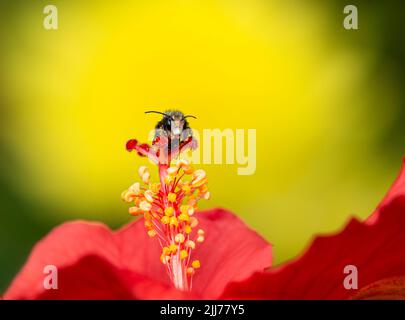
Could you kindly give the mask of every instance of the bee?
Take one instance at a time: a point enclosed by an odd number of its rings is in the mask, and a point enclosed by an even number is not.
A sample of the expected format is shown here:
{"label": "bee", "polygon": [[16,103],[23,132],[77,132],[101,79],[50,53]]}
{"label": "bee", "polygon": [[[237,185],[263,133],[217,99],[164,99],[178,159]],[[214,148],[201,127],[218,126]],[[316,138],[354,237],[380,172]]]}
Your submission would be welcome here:
{"label": "bee", "polygon": [[192,118],[196,119],[196,117],[192,115],[184,115],[181,111],[175,110],[167,110],[166,112],[152,111],[146,111],[145,114],[151,113],[155,113],[163,115],[163,118],[156,124],[155,129],[155,135],[153,145],[163,145],[167,146],[169,153],[171,150],[180,149],[186,144],[193,141],[192,131],[186,118]]}

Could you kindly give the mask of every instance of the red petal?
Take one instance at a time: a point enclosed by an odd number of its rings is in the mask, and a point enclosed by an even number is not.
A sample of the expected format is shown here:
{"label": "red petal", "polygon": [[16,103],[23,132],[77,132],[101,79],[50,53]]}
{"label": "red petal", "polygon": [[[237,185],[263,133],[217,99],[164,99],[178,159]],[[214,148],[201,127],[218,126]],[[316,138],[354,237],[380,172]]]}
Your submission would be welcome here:
{"label": "red petal", "polygon": [[44,290],[36,299],[110,299],[118,299],[122,300],[135,299],[166,299],[185,299],[190,297],[186,294],[175,290],[166,285],[159,283],[144,276],[135,273],[129,270],[119,269],[104,259],[97,256],[86,256],[73,265],[62,268],[58,273],[58,290]]}
{"label": "red petal", "polygon": [[[122,263],[122,251],[120,239],[121,231],[113,233],[104,225],[97,223],[73,222],[63,224],[55,229],[35,246],[26,264],[14,280],[4,296],[5,299],[68,299],[72,298],[79,299],[90,299],[101,298],[105,299],[138,298],[146,299],[155,298],[183,298],[187,296],[148,276],[126,268],[127,264]],[[44,290],[43,281],[46,276],[43,272],[45,265],[55,265],[58,269],[58,290]],[[131,241],[126,246],[135,246],[139,240],[134,232]],[[142,226],[142,223],[135,222],[131,226]]]}
{"label": "red petal", "polygon": [[396,181],[387,196],[370,219],[363,223],[353,218],[341,233],[330,236],[316,238],[307,251],[299,258],[278,268],[273,269],[268,272],[256,274],[246,281],[229,286],[222,298],[259,299],[344,299],[355,295],[358,291],[345,289],[343,285],[344,278],[348,275],[343,273],[345,265],[355,265],[358,270],[358,283],[360,291],[377,281],[388,278],[405,276],[405,170],[402,170],[400,176]]}
{"label": "red petal", "polygon": [[378,218],[380,213],[380,209],[384,206],[388,204],[394,199],[399,196],[404,195],[405,195],[405,158],[404,156],[402,168],[397,178],[387,193],[384,198],[374,212],[368,219],[366,222],[371,223],[375,222]]}
{"label": "red petal", "polygon": [[271,265],[272,258],[271,251],[271,245],[237,217],[230,212],[222,209],[214,209],[200,214],[198,218],[200,222],[199,226],[205,231],[205,240],[203,244],[198,244],[193,254],[192,259],[197,259],[201,261],[201,267],[196,273],[193,279],[193,292],[205,298],[210,299],[218,298],[228,283],[232,281],[239,281],[247,278],[256,271],[261,271],[267,268]]}

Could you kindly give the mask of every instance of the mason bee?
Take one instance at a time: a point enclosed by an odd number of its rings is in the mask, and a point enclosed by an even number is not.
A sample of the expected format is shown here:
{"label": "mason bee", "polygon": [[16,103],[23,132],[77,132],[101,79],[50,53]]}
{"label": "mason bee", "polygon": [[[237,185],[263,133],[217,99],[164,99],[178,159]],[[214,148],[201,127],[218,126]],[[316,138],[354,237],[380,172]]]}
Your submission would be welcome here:
{"label": "mason bee", "polygon": [[169,151],[180,148],[184,145],[192,141],[193,139],[192,131],[186,118],[192,118],[196,119],[196,117],[192,115],[184,115],[181,111],[175,110],[167,110],[166,112],[152,111],[146,111],[145,114],[151,113],[155,113],[163,115],[163,118],[156,124],[155,129],[155,135],[153,145],[166,145]]}

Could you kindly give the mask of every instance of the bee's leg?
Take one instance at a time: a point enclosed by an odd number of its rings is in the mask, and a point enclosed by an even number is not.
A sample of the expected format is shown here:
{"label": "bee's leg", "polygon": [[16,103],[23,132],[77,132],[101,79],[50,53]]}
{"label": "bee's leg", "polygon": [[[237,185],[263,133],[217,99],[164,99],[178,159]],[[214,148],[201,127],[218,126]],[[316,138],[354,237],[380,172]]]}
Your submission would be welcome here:
{"label": "bee's leg", "polygon": [[174,158],[179,156],[181,152],[185,151],[187,148],[191,150],[195,150],[197,148],[198,144],[196,139],[191,136],[190,136],[183,141],[181,141],[179,145],[176,149],[177,150],[172,150],[171,155]]}
{"label": "bee's leg", "polygon": [[194,150],[198,147],[198,143],[196,139],[192,136],[187,137],[185,140],[181,142],[180,147],[180,152],[184,151],[184,149],[189,148],[190,150]]}
{"label": "bee's leg", "polygon": [[169,157],[170,151],[169,146],[170,142],[167,136],[165,135],[157,135],[154,140],[152,145],[154,148],[155,153],[158,159],[159,163],[164,164],[168,164],[170,161],[170,155]]}

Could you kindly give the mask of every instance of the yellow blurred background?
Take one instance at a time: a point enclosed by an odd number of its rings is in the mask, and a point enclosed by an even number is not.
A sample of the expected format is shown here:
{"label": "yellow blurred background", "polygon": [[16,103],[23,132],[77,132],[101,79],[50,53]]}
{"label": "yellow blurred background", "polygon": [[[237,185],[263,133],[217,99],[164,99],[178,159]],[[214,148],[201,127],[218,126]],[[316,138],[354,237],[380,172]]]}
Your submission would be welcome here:
{"label": "yellow blurred background", "polygon": [[353,214],[364,219],[379,202],[400,169],[403,147],[393,136],[404,137],[404,132],[396,125],[403,114],[403,101],[395,59],[385,57],[384,24],[376,6],[359,5],[360,30],[350,32],[342,27],[344,2],[237,0],[173,1],[152,0],[148,1],[52,1],[58,8],[58,30],[45,30],[42,25],[46,1],[16,1],[2,4],[1,101],[2,195],[1,246],[0,288],[4,288],[24,260],[31,246],[54,225],[70,219],[100,220],[115,228],[128,222],[127,206],[120,201],[120,193],[138,179],[137,168],[149,162],[125,151],[125,142],[132,137],[146,142],[148,133],[159,119],[158,115],[144,115],[145,110],[175,108],[198,117],[189,121],[192,127],[200,131],[205,128],[257,129],[257,171],[251,176],[237,176],[237,165],[200,165],[207,171],[212,200],[201,202],[203,208],[224,207],[233,211],[274,245],[275,264],[280,263],[298,254],[316,234],[337,231]]}

